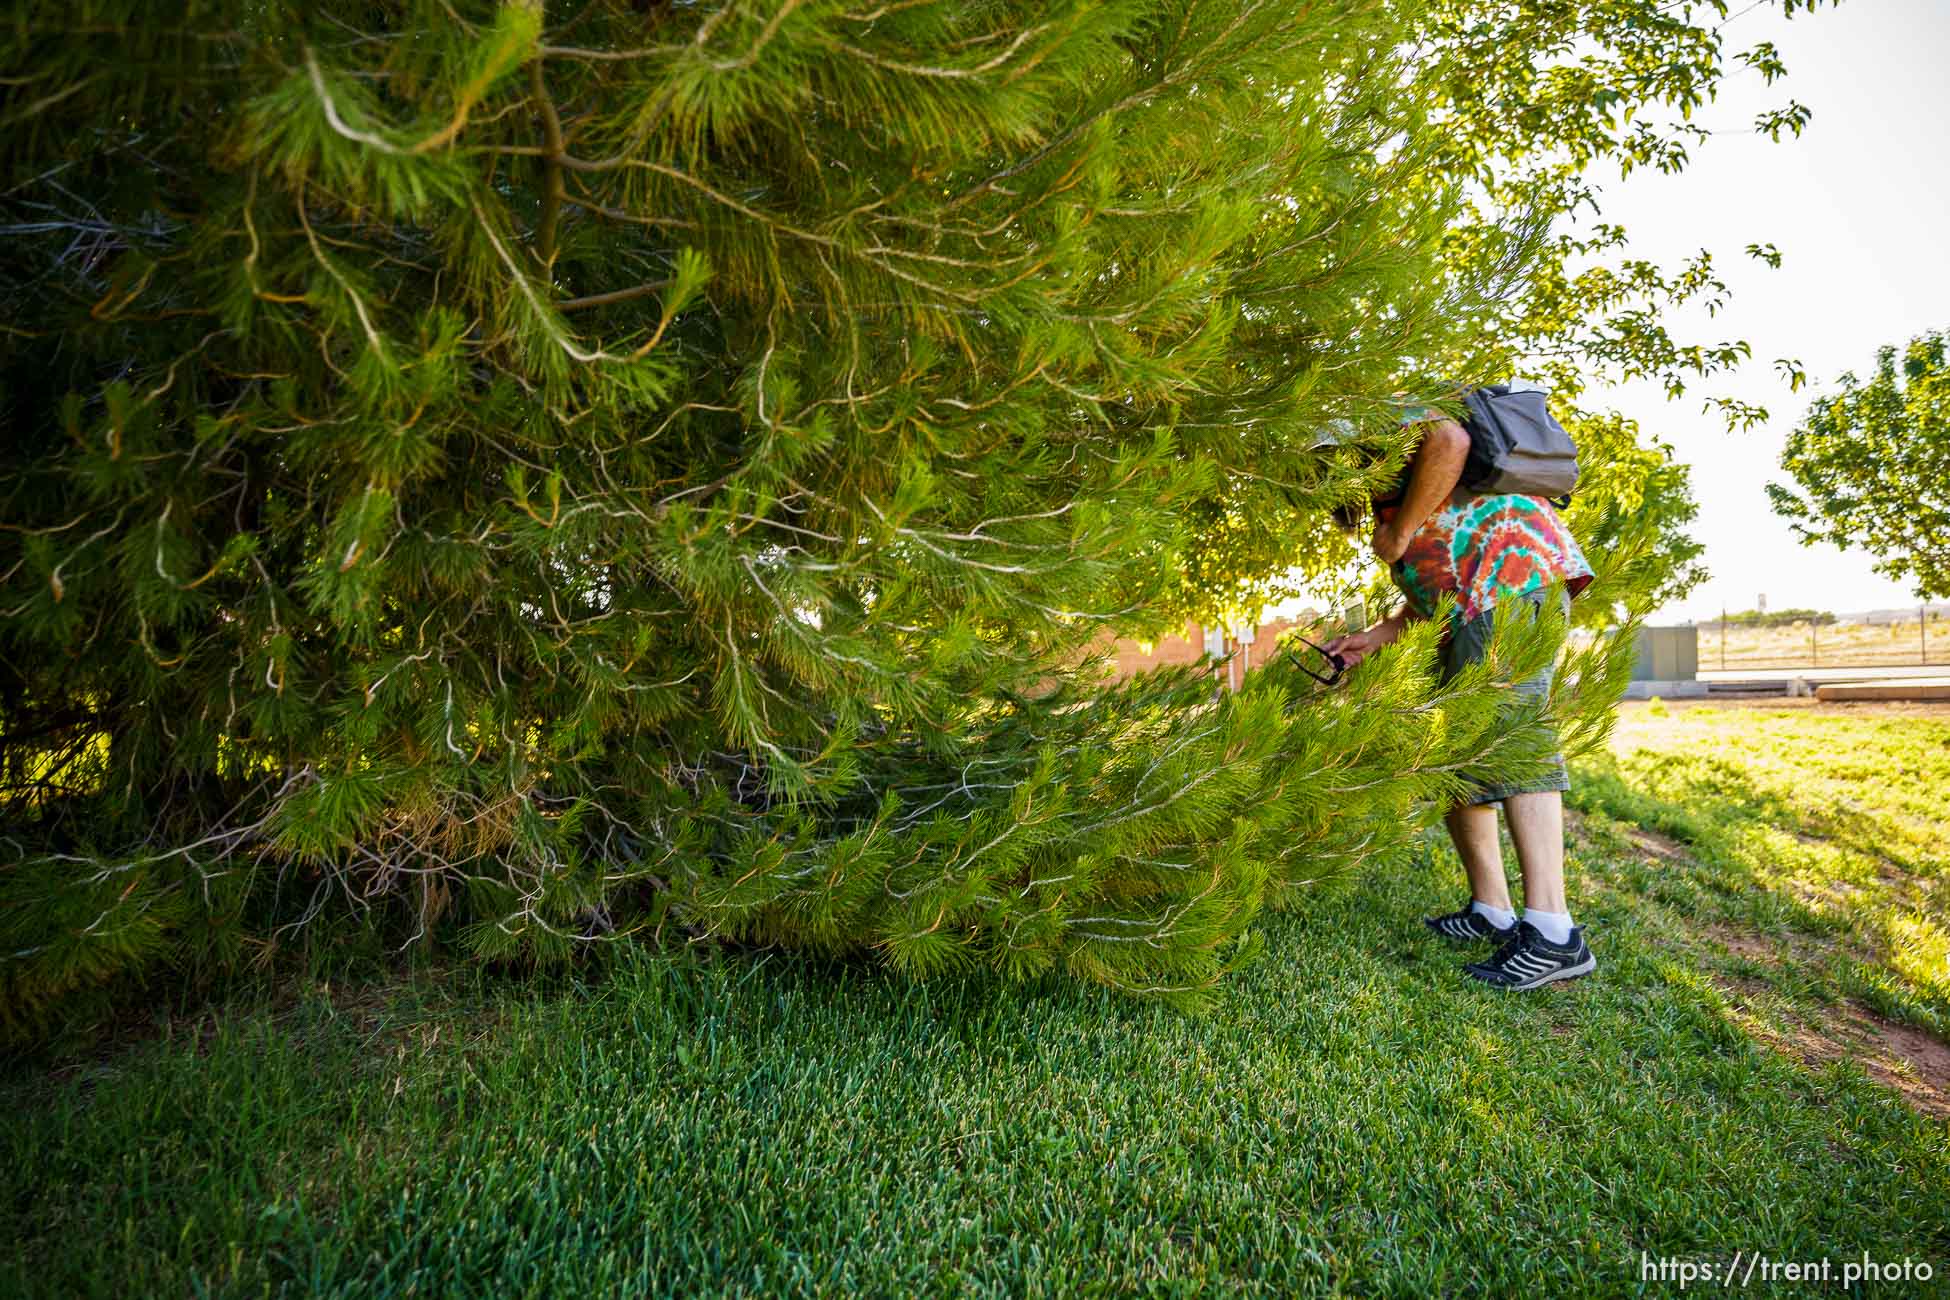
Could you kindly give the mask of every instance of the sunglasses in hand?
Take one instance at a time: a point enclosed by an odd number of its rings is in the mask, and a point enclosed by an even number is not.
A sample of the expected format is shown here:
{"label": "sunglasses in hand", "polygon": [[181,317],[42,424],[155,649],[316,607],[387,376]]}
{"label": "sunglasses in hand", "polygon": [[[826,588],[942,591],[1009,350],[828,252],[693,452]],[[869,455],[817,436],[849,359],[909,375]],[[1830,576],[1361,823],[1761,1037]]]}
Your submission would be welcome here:
{"label": "sunglasses in hand", "polygon": [[1303,656],[1289,645],[1284,651],[1285,656],[1304,673],[1318,683],[1328,686],[1336,684],[1348,669],[1348,663],[1343,656],[1329,651],[1296,633],[1292,638],[1319,656],[1330,669],[1325,673],[1315,671]]}

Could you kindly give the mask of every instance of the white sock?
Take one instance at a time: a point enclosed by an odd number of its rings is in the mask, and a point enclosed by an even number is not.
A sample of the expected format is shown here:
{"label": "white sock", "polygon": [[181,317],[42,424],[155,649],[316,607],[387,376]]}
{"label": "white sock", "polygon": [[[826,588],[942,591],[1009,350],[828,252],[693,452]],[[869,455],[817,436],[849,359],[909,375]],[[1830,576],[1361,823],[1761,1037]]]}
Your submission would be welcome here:
{"label": "white sock", "polygon": [[1471,906],[1473,911],[1487,920],[1498,929],[1507,929],[1516,923],[1517,915],[1512,909],[1492,907],[1480,901],[1472,900]]}
{"label": "white sock", "polygon": [[1527,907],[1523,914],[1524,919],[1540,932],[1545,939],[1554,944],[1561,945],[1568,943],[1573,925],[1572,916],[1567,912],[1547,912]]}

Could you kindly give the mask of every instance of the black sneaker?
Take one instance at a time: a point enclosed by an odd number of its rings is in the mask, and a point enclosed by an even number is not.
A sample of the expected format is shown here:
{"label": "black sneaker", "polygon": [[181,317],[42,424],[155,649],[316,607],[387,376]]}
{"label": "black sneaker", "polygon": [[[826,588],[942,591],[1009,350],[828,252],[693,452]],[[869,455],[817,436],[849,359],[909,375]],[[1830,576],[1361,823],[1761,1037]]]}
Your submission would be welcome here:
{"label": "black sneaker", "polygon": [[1551,982],[1575,978],[1592,973],[1596,968],[1595,958],[1585,943],[1581,927],[1572,927],[1569,941],[1562,945],[1551,943],[1531,924],[1520,919],[1512,935],[1488,961],[1466,964],[1463,969],[1466,974],[1489,985],[1512,991],[1529,990]]}
{"label": "black sneaker", "polygon": [[1506,939],[1515,933],[1515,923],[1508,927],[1499,928],[1473,908],[1472,903],[1466,903],[1460,910],[1440,916],[1424,917],[1424,924],[1435,933],[1445,938],[1458,941],[1473,941],[1491,939]]}

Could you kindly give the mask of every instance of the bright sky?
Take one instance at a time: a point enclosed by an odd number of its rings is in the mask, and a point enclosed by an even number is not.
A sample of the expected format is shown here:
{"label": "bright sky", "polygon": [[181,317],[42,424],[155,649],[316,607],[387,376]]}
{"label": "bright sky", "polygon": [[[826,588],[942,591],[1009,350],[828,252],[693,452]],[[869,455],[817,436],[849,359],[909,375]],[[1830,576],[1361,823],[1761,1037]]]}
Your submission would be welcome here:
{"label": "bright sky", "polygon": [[[1753,345],[1753,360],[1734,377],[1703,386],[1766,406],[1772,421],[1743,433],[1728,433],[1720,417],[1702,412],[1696,392],[1669,403],[1655,384],[1625,385],[1595,396],[1668,440],[1691,467],[1709,581],[1654,620],[1668,622],[1754,607],[1763,592],[1770,608],[1809,607],[1845,612],[1917,603],[1909,588],[1874,573],[1866,552],[1801,546],[1767,502],[1763,484],[1780,479],[1779,451],[1815,393],[1827,392],[1845,370],[1867,375],[1880,345],[1902,343],[1926,329],[1950,329],[1950,258],[1943,243],[1950,198],[1944,129],[1946,64],[1950,64],[1950,0],[1851,0],[1785,21],[1769,6],[1740,15],[1726,30],[1731,50],[1771,38],[1789,69],[1770,89],[1744,67],[1730,74],[1718,101],[1695,115],[1702,125],[1738,132],[1764,107],[1794,97],[1814,112],[1798,140],[1727,133],[1694,150],[1691,168],[1675,177],[1644,172],[1606,186],[1603,216],[1630,231],[1634,253],[1671,265],[1701,247],[1709,249],[1733,299],[1719,318],[1681,317],[1682,329],[1706,340],[1744,338]],[[1771,363],[1783,355],[1801,360],[1811,382],[1792,394]],[[1784,256],[1778,271],[1744,255],[1752,242],[1776,244]]]}

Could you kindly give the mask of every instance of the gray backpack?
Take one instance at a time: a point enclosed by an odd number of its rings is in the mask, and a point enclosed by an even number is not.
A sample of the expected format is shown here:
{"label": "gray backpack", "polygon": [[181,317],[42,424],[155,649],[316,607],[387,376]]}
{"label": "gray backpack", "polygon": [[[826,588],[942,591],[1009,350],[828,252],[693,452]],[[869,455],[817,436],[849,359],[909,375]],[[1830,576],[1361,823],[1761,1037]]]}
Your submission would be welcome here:
{"label": "gray backpack", "polygon": [[1566,506],[1580,478],[1576,448],[1569,434],[1549,413],[1546,393],[1499,383],[1465,393],[1466,416],[1463,422],[1471,443],[1462,476],[1463,487],[1479,495],[1516,494],[1544,497]]}

